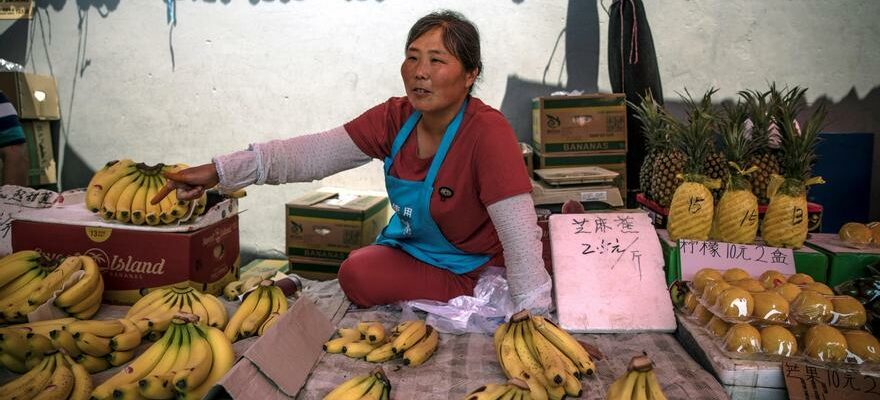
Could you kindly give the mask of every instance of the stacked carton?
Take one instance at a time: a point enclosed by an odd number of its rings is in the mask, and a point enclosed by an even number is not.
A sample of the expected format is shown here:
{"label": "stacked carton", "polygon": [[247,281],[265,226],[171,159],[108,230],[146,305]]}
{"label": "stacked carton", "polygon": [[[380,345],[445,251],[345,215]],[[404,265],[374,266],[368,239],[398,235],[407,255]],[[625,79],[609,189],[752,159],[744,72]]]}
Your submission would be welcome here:
{"label": "stacked carton", "polygon": [[620,174],[615,182],[624,196],[626,192],[625,182],[627,141],[625,98],[623,94],[594,94],[578,96],[550,96],[534,98],[532,102],[533,118],[533,132],[532,145],[534,149],[534,169],[582,167],[592,166],[604,168]]}
{"label": "stacked carton", "polygon": [[60,120],[60,109],[55,81],[53,77],[19,72],[0,72],[0,89],[9,99],[18,112],[27,143],[30,164],[28,172],[28,186],[37,187],[57,183],[56,168],[52,142],[50,121]]}

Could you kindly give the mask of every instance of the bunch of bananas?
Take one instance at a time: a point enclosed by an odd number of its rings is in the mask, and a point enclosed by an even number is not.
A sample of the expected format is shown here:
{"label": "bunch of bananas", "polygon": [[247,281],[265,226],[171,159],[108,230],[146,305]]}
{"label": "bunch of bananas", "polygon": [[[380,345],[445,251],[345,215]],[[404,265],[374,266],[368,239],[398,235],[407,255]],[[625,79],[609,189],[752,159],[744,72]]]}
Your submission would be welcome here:
{"label": "bunch of bananas", "polygon": [[666,396],[662,391],[661,387],[653,370],[653,362],[646,356],[635,356],[630,362],[627,371],[627,373],[615,380],[609,388],[606,397],[607,400],[627,400],[631,399],[648,400],[666,400]]}
{"label": "bunch of bananas", "polygon": [[[589,354],[577,340],[556,325],[542,317],[530,315],[526,310],[513,315],[508,322],[499,326],[494,335],[494,343],[499,362],[507,377],[525,380],[530,387],[540,386],[546,389],[546,398],[559,399],[568,396],[579,397],[582,391],[579,379],[583,376],[593,374],[595,366]],[[535,389],[532,389],[532,398],[540,398]]]}
{"label": "bunch of bananas", "polygon": [[104,282],[95,260],[88,256],[72,256],[64,258],[60,263],[54,263],[44,258],[37,252],[28,250],[14,253],[0,259],[0,322],[22,322],[27,320],[27,315],[51,299],[55,294],[54,305],[69,314],[80,319],[88,319],[95,315],[100,308],[104,286]]}
{"label": "bunch of bananas", "polygon": [[210,294],[201,292],[191,287],[167,287],[154,289],[136,302],[128,311],[125,317],[135,323],[143,334],[154,340],[159,338],[162,332],[166,331],[176,313],[181,312],[193,314],[199,317],[200,321],[211,327],[222,328],[226,326],[228,316],[226,308],[218,298]]}
{"label": "bunch of bananas", "polygon": [[230,319],[224,331],[227,338],[232,342],[255,335],[262,336],[265,331],[269,329],[288,308],[287,298],[280,287],[274,285],[273,281],[264,279],[254,291],[250,292]]}
{"label": "bunch of bananas", "polygon": [[355,328],[340,328],[337,332],[340,337],[329,340],[322,346],[327,353],[341,353],[353,358],[364,358],[370,362],[384,362],[402,356],[404,364],[413,367],[421,365],[431,357],[439,346],[439,333],[431,326],[420,320],[403,321],[393,328],[390,336],[387,336],[383,325],[375,321],[360,321]]}
{"label": "bunch of bananas", "polygon": [[70,318],[63,318],[13,326],[0,329],[0,360],[5,367],[13,372],[22,373],[42,361],[44,355],[57,351],[63,351],[92,374],[126,362],[133,357],[135,348],[141,343],[141,333],[133,323],[127,320],[93,320],[83,321]]}
{"label": "bunch of bananas", "polygon": [[390,399],[391,393],[391,383],[380,366],[367,375],[356,376],[342,383],[322,398],[325,400],[346,400],[355,399],[386,400]]}
{"label": "bunch of bananas", "polygon": [[256,287],[264,280],[270,279],[277,272],[273,271],[266,271],[259,274],[249,276],[245,278],[228,283],[223,290],[223,295],[226,300],[231,301],[237,301],[241,295]]}
{"label": "bunch of bananas", "polygon": [[92,177],[86,190],[86,207],[106,220],[111,220],[138,225],[146,224],[151,225],[168,224],[178,220],[189,221],[204,213],[208,199],[204,193],[193,205],[190,201],[178,200],[174,190],[158,204],[153,205],[150,201],[166,183],[163,172],[174,172],[187,168],[185,164],[165,165],[160,163],[153,166],[135,162],[129,159],[110,161]]}
{"label": "bunch of bananas", "polygon": [[506,399],[534,400],[535,399],[546,399],[547,397],[545,390],[539,387],[534,391],[530,388],[528,383],[519,379],[509,379],[506,383],[500,384],[487,384],[471,392],[465,396],[465,400],[483,400]]}
{"label": "bunch of bananas", "polygon": [[197,322],[199,317],[190,314],[177,314],[162,337],[122,370],[94,389],[91,398],[96,400],[117,399],[139,399],[143,398],[156,399],[201,399],[212,386],[232,368],[235,357],[231,343],[220,330]]}
{"label": "bunch of bananas", "polygon": [[7,383],[0,387],[0,398],[7,399],[32,399],[36,400],[57,399],[84,400],[89,399],[93,386],[90,376],[84,367],[74,362],[70,357],[58,352],[46,356],[23,375]]}

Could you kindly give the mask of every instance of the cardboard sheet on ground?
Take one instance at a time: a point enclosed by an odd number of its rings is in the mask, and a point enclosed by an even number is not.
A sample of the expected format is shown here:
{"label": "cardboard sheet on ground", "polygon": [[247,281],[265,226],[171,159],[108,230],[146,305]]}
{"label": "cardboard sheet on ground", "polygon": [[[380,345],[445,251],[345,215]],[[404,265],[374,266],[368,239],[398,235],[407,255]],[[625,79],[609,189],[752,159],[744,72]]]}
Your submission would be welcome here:
{"label": "cardboard sheet on ground", "polygon": [[671,300],[665,282],[662,253],[657,235],[647,214],[641,213],[595,213],[591,214],[559,214],[550,217],[550,234],[555,296],[560,325],[568,331],[594,333],[648,331],[673,332],[676,326]]}

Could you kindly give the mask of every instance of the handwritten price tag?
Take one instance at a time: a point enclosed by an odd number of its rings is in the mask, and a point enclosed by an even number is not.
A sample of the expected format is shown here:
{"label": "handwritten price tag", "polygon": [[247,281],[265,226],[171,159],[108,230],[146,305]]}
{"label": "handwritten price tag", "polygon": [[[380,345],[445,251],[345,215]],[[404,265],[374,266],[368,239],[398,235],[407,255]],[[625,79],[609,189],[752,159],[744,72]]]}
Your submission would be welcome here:
{"label": "handwritten price tag", "polygon": [[792,249],[770,247],[761,245],[748,245],[709,241],[683,240],[679,241],[679,251],[681,258],[682,280],[691,280],[694,274],[702,268],[712,268],[724,270],[736,267],[743,269],[755,277],[768,270],[773,269],[785,274],[795,274],[795,268],[794,255]]}
{"label": "handwritten price tag", "polygon": [[790,400],[849,400],[880,399],[880,378],[861,374],[857,371],[831,369],[785,358],[782,365],[785,382]]}

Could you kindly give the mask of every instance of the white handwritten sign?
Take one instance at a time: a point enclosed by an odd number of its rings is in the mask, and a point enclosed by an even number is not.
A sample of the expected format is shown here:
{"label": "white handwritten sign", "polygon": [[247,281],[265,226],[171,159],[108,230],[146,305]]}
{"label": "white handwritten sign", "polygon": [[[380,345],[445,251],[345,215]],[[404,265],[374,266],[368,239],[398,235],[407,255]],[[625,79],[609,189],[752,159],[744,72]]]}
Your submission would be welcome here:
{"label": "white handwritten sign", "polygon": [[568,331],[597,333],[643,331],[674,331],[676,324],[663,270],[664,263],[658,237],[647,213],[625,213],[559,214],[550,216],[550,234],[556,303],[560,324]]}
{"label": "white handwritten sign", "polygon": [[740,268],[748,272],[752,277],[757,277],[767,270],[775,270],[787,275],[795,274],[795,263],[793,251],[790,249],[770,247],[760,244],[756,245],[734,244],[722,242],[687,240],[681,239],[679,243],[679,251],[681,258],[681,271],[683,280],[691,280],[696,272],[704,268],[714,268],[720,270],[726,270],[732,268]]}
{"label": "white handwritten sign", "polygon": [[796,359],[784,358],[782,364],[782,368],[788,395],[791,400],[863,400],[880,398],[880,379],[862,373],[856,370],[832,369],[827,366],[812,365]]}

